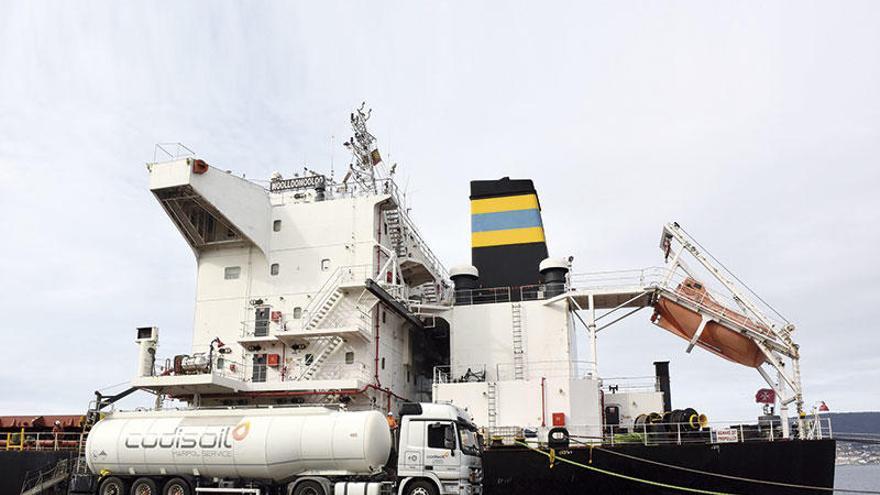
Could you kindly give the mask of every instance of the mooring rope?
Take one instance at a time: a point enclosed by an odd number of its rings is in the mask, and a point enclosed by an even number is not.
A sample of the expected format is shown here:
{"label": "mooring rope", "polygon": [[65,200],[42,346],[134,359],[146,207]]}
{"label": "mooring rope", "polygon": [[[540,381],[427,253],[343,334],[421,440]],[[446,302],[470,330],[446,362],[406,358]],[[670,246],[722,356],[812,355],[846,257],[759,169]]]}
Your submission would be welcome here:
{"label": "mooring rope", "polygon": [[709,495],[737,495],[732,493],[715,491],[686,487],[644,479],[611,471],[580,463],[563,457],[557,456],[553,450],[546,452],[522,442],[516,442],[516,443],[545,456],[551,460],[551,465],[557,461],[565,463],[607,475],[647,485],[693,493]]}
{"label": "mooring rope", "polygon": [[[744,482],[789,488],[822,491],[832,493],[850,493],[866,495],[880,495],[879,491],[824,487],[788,483],[742,477],[717,473],[669,464],[598,447],[591,447],[591,455],[593,449],[637,461],[692,473]],[[560,457],[553,450],[550,454],[526,443],[516,442],[519,444],[544,455],[551,459],[551,462],[556,461],[563,462],[605,474],[641,483],[694,493],[714,494],[725,493],[678,486],[638,478],[613,472],[592,466],[586,465]]]}

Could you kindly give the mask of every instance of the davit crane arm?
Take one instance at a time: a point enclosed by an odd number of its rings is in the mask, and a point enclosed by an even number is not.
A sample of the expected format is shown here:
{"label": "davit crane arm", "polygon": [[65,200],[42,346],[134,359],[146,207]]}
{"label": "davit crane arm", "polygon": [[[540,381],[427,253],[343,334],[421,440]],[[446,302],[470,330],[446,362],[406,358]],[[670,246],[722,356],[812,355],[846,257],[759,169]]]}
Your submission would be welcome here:
{"label": "davit crane arm", "polygon": [[[768,364],[775,370],[777,375],[776,380],[760,365],[757,369],[768,385],[776,391],[780,399],[780,407],[783,418],[782,424],[784,436],[788,436],[788,422],[786,416],[788,405],[794,402],[797,410],[799,423],[798,434],[802,439],[805,435],[803,420],[805,414],[803,408],[804,404],[799,363],[799,347],[792,337],[795,327],[759,297],[709,253],[677,223],[673,222],[664,226],[660,246],[666,256],[667,270],[663,287],[670,291],[670,281],[679,268],[689,277],[695,277],[693,271],[689,269],[682,258],[683,254],[688,254],[695,260],[728,291],[735,302],[745,313],[748,318],[766,330],[766,334],[748,331],[740,332],[753,341],[763,354]],[[754,299],[759,301],[782,321],[770,318]],[[786,369],[786,360],[791,364],[790,370]]]}

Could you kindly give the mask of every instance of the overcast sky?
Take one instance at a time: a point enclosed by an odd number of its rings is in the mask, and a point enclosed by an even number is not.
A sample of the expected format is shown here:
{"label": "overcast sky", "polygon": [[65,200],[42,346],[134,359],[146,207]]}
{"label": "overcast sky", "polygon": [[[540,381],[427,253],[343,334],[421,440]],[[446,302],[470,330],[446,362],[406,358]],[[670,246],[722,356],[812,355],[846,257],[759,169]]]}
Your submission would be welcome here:
{"label": "overcast sky", "polygon": [[[94,389],[129,380],[135,373],[134,327],[153,324],[161,328],[161,356],[190,350],[196,266],[191,251],[149,192],[144,163],[152,159],[154,142],[182,141],[213,165],[262,180],[280,170],[342,168],[349,160],[339,144],[348,134],[348,112],[365,99],[375,111],[371,126],[388,161],[396,163],[423,233],[448,266],[469,260],[468,180],[507,176],[536,180],[551,254],[574,256],[578,272],[658,266],[663,260],[657,245],[662,224],[675,219],[797,325],[808,404],[824,399],[833,410],[880,410],[880,330],[876,321],[880,297],[880,5],[876,2],[466,2],[426,5],[414,2],[299,3],[63,2],[0,3],[0,352],[0,414],[82,413]],[[698,351],[685,355],[686,343],[650,324],[647,311],[600,335],[600,371],[606,376],[651,375],[653,360],[671,359],[674,404],[708,411],[713,419],[753,417],[759,410],[752,400],[762,381],[755,371]]]}

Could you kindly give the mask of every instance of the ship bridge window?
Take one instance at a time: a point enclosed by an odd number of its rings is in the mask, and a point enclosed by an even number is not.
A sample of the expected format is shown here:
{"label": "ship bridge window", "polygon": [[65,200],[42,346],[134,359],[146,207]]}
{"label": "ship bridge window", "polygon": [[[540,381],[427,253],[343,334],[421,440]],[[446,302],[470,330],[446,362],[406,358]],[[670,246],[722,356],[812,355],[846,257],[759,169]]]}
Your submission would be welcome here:
{"label": "ship bridge window", "polygon": [[273,231],[275,232],[279,232],[281,229],[282,225],[282,221],[280,220],[274,220],[273,225]]}
{"label": "ship bridge window", "polygon": [[270,267],[270,273],[273,277],[274,276],[278,275],[279,271],[279,264],[277,263],[273,263]]}
{"label": "ship bridge window", "polygon": [[293,310],[293,318],[296,319],[300,319],[302,316],[302,308],[300,307],[295,307]]}
{"label": "ship bridge window", "polygon": [[224,279],[228,280],[239,279],[241,271],[241,266],[232,266],[230,267],[225,267],[224,272]]}
{"label": "ship bridge window", "polygon": [[354,352],[350,351],[345,353],[345,364],[353,364],[354,362]]}

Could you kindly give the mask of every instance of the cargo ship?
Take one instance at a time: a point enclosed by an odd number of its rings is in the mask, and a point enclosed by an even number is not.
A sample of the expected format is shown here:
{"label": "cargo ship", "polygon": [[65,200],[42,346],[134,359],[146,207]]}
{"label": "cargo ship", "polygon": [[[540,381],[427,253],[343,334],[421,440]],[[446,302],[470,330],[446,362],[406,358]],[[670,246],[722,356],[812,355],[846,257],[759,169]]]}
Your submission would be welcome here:
{"label": "cargo ship", "polygon": [[[674,221],[663,226],[658,241],[660,267],[613,272],[578,273],[572,257],[549,251],[534,180],[505,178],[470,182],[471,261],[448,269],[428,246],[394,180],[396,165],[387,165],[367,124],[371,113],[362,106],[350,115],[353,135],[345,144],[353,158],[342,180],[307,169],[258,183],[214,167],[184,147],[156,147],[164,157],[148,163],[149,188],[197,259],[197,280],[192,348],[160,354],[159,328],[147,326],[134,329],[138,357],[129,389],[112,397],[98,394],[85,414],[66,418],[66,428],[52,427],[52,419],[0,419],[5,435],[3,471],[20,473],[2,489],[30,495],[47,492],[118,494],[273,493],[318,495],[391,492],[411,495],[529,493],[699,493],[800,494],[833,488],[835,447],[828,421],[805,409],[794,326],[753,293]],[[694,408],[673,403],[669,362],[655,362],[650,379],[603,379],[597,354],[597,332],[648,309],[648,322],[680,338],[687,353],[699,346],[736,366],[752,367],[765,385],[756,396],[763,413],[750,421],[716,423]],[[324,464],[289,453],[280,476],[268,465],[269,453],[253,458],[244,443],[221,441],[243,426],[305,414],[354,414],[378,410],[387,419],[399,461],[349,470],[332,455]],[[436,405],[462,412],[422,423],[427,430],[401,438],[399,424]],[[115,401],[138,391],[154,394],[157,411],[115,411]],[[190,452],[183,448],[191,427],[213,432],[210,444]],[[334,449],[333,432],[309,436],[315,449]],[[170,455],[151,458],[151,441],[169,443]],[[185,412],[160,410],[168,398],[185,405]],[[113,421],[120,429],[114,442],[103,437]],[[465,449],[472,428],[479,450]],[[432,427],[445,425],[446,431],[432,441]],[[418,471],[401,477],[410,462],[418,464]],[[25,477],[24,471],[40,461],[45,465]],[[366,434],[353,425],[350,436]]]}

